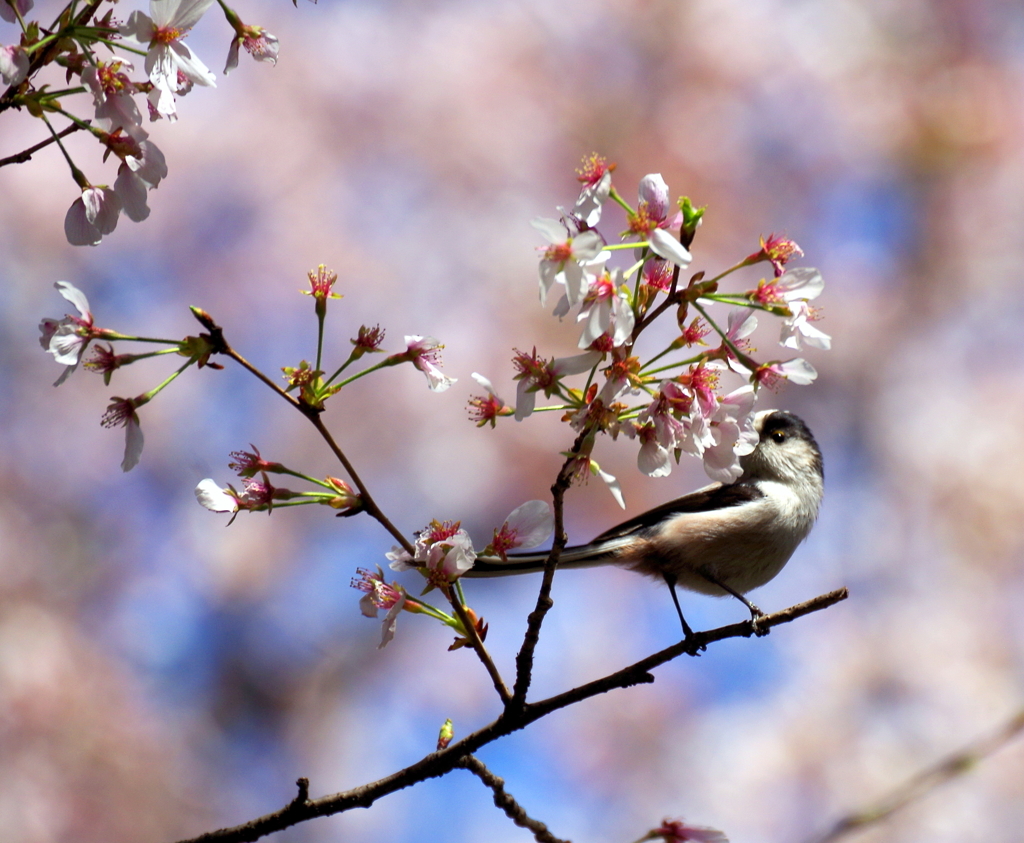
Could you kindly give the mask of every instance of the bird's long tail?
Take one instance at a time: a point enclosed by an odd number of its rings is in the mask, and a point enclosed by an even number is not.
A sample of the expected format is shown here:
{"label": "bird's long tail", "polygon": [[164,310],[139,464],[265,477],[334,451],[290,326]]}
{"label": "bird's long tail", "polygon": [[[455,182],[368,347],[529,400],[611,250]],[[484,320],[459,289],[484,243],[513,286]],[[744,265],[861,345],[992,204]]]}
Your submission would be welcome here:
{"label": "bird's long tail", "polygon": [[[473,578],[492,577],[540,572],[544,569],[545,563],[549,555],[549,550],[535,553],[509,554],[506,562],[497,557],[477,557],[474,567],[462,576]],[[584,545],[562,549],[558,563],[558,568],[585,568],[614,563],[619,549],[631,542],[628,537],[618,537]]]}

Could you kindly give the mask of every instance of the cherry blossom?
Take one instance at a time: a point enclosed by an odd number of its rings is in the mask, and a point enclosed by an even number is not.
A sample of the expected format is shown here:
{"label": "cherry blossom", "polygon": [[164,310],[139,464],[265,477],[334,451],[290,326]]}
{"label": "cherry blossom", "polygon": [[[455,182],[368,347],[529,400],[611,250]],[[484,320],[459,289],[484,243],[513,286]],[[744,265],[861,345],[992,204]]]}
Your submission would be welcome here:
{"label": "cherry blossom", "polygon": [[114,398],[101,419],[101,426],[108,428],[119,426],[125,427],[126,437],[124,456],[121,465],[122,471],[128,472],[138,464],[144,444],[144,438],[136,410],[142,404],[136,399]]}
{"label": "cherry blossom", "polygon": [[771,234],[767,240],[763,237],[760,238],[760,250],[747,257],[742,263],[747,265],[766,260],[772,264],[776,276],[781,276],[784,272],[784,265],[795,256],[803,256],[803,251],[795,242],[784,237]]}
{"label": "cherry blossom", "polygon": [[811,323],[817,319],[817,311],[804,300],[789,302],[791,316],[784,320],[781,334],[780,343],[785,347],[796,349],[801,348],[801,341],[811,346],[825,350],[831,349],[831,337],[818,329]]}
{"label": "cherry blossom", "polygon": [[230,512],[235,513],[239,511],[240,503],[238,495],[231,488],[223,489],[210,477],[201,481],[194,490],[195,495],[199,503],[205,508],[214,512]]}
{"label": "cherry blossom", "polygon": [[256,61],[265,62],[276,65],[279,48],[278,39],[262,27],[243,24],[239,21],[230,45],[228,56],[224,71],[225,76],[238,66],[239,48],[243,47]]}
{"label": "cherry blossom", "polygon": [[233,451],[228,454],[234,460],[227,466],[243,478],[252,478],[257,474],[263,472],[280,473],[285,470],[281,463],[267,461],[262,457],[258,448],[254,445],[250,445],[252,452],[243,451]]}
{"label": "cherry blossom", "polygon": [[[31,10],[34,4],[34,0],[0,0],[0,18],[10,23],[18,23],[18,15],[24,17]],[[17,16],[15,13],[15,8],[17,10]]]}
{"label": "cherry blossom", "polygon": [[40,343],[45,350],[53,355],[56,362],[65,365],[65,369],[53,386],[60,386],[77,367],[91,340],[95,336],[94,319],[86,296],[71,283],[64,281],[59,281],[54,285],[65,299],[75,306],[79,313],[78,317],[67,314],[61,321],[45,317],[40,323]]}
{"label": "cherry blossom", "polygon": [[[19,85],[26,77],[30,66],[30,60],[24,48],[19,45],[0,46],[0,80],[7,86]],[[0,0],[0,9],[5,8],[5,0]]]}
{"label": "cherry blossom", "polygon": [[406,357],[413,362],[414,366],[426,375],[429,388],[436,392],[443,392],[458,380],[443,373],[439,367],[441,360],[440,350],[445,348],[436,338],[413,335],[404,337],[407,347]]}
{"label": "cherry blossom", "polygon": [[487,396],[471,396],[469,403],[469,415],[479,428],[489,423],[491,427],[495,427],[497,417],[511,415],[514,411],[504,404],[503,400],[497,395],[489,379],[475,372],[471,375],[487,392]]}
{"label": "cherry blossom", "polygon": [[588,230],[578,233],[566,229],[564,224],[554,219],[536,218],[530,224],[543,235],[551,245],[545,247],[539,269],[540,283],[540,301],[544,303],[553,284],[557,282],[564,285],[569,306],[573,306],[580,301],[586,290],[589,280],[601,269],[593,263],[598,261],[604,247],[604,240],[596,230]]}
{"label": "cherry blossom", "polygon": [[681,244],[673,235],[661,228],[657,228],[651,232],[649,242],[651,251],[656,255],[682,268],[686,268],[692,261],[692,256],[686,247]]}
{"label": "cherry blossom", "polygon": [[81,195],[68,210],[65,220],[65,232],[68,242],[72,245],[99,245],[103,236],[114,231],[123,204],[115,190],[105,186],[94,187],[90,185],[84,188]]}
{"label": "cherry blossom", "polygon": [[554,519],[547,502],[539,500],[531,500],[513,510],[500,528],[496,529],[488,551],[505,559],[508,551],[518,547],[528,548],[538,546],[547,540],[554,528]]}
{"label": "cherry blossom", "polygon": [[210,6],[214,0],[150,0],[150,16],[138,10],[132,12],[121,31],[122,35],[149,46],[144,67],[154,87],[149,95],[149,102],[158,114],[171,120],[176,120],[175,95],[184,95],[194,84],[215,87],[215,76],[191,51],[182,41],[188,30],[194,26]]}
{"label": "cherry blossom", "polygon": [[96,120],[109,131],[123,129],[131,134],[141,133],[146,136],[141,128],[142,118],[133,96],[140,91],[124,71],[131,71],[135,68],[129,60],[122,58],[114,58],[107,62],[99,62],[95,65],[89,65],[82,70],[81,79],[93,94]]}
{"label": "cherry blossom", "polygon": [[651,476],[667,476],[671,471],[670,452],[683,448],[687,441],[687,428],[681,418],[688,416],[694,399],[682,385],[672,380],[663,382],[653,402],[638,414],[635,434],[642,442],[637,464],[640,470]]}
{"label": "cherry blossom", "polygon": [[517,350],[512,362],[519,373],[513,377],[518,381],[515,417],[520,422],[534,411],[537,391],[542,391],[549,397],[555,392],[561,377],[582,373],[590,369],[601,361],[603,355],[596,351],[589,351],[579,355],[546,361],[538,357],[535,347],[530,355]]}
{"label": "cherry blossom", "polygon": [[672,263],[659,258],[650,258],[645,262],[641,277],[641,284],[663,292],[668,292],[671,287],[671,283],[674,272]]}
{"label": "cherry blossom", "polygon": [[722,831],[713,828],[700,826],[692,826],[681,820],[673,820],[665,819],[660,827],[651,831],[637,842],[661,840],[665,843],[729,843],[728,839]]}
{"label": "cherry blossom", "polygon": [[726,483],[735,482],[742,474],[739,458],[753,451],[758,442],[759,436],[753,426],[753,411],[756,395],[752,387],[746,385],[721,398],[718,408],[707,422],[711,443],[703,449],[702,457],[705,470],[711,479]]}
{"label": "cherry blossom", "polygon": [[360,326],[358,333],[356,338],[349,340],[353,346],[352,355],[353,359],[357,359],[369,352],[379,352],[383,350],[379,348],[385,338],[385,330],[380,328],[379,324],[371,328],[365,325]]}
{"label": "cherry blossom", "polygon": [[660,441],[658,431],[652,422],[635,428],[635,436],[641,440],[641,447],[638,454],[637,465],[640,471],[652,477],[660,477],[670,475],[672,468],[672,464],[670,452]]}
{"label": "cherry blossom", "polygon": [[648,240],[655,229],[677,229],[682,225],[683,219],[682,213],[678,210],[670,217],[668,216],[670,199],[668,186],[660,173],[645,175],[640,181],[638,193],[639,201],[636,211],[629,214],[628,221],[628,234],[637,236],[643,240]]}
{"label": "cherry blossom", "polygon": [[576,321],[587,322],[578,344],[579,348],[588,348],[601,336],[606,333],[611,335],[613,347],[621,346],[631,339],[635,318],[621,269],[616,268],[613,273],[605,271],[591,281],[589,290],[583,300],[583,305]]}
{"label": "cherry blossom", "polygon": [[816,379],[818,373],[811,364],[802,358],[796,358],[786,361],[775,361],[763,364],[751,375],[752,381],[760,385],[764,385],[771,389],[775,389],[783,379],[788,380],[798,385],[808,385]]}
{"label": "cherry blossom", "polygon": [[756,289],[748,294],[751,300],[767,307],[786,304],[801,299],[806,301],[813,299],[820,295],[824,286],[823,278],[817,269],[808,267],[800,267],[789,270],[772,280],[762,280]]}
{"label": "cherry blossom", "polygon": [[419,533],[414,544],[414,554],[410,555],[403,547],[393,547],[391,552],[385,554],[393,570],[401,571],[415,568],[423,572],[432,586],[450,583],[472,568],[476,557],[469,534],[456,522],[439,522],[435,520]]}
{"label": "cherry blossom", "polygon": [[570,216],[583,227],[590,228],[598,224],[604,204],[610,196],[612,184],[612,175],[615,165],[607,163],[606,159],[594,153],[584,159],[582,166],[577,171],[578,179],[584,185]]}
{"label": "cherry blossom", "polygon": [[132,148],[118,152],[123,159],[113,188],[121,201],[124,212],[133,222],[140,222],[148,217],[150,210],[147,203],[148,191],[158,186],[161,179],[167,175],[167,168],[163,154],[156,145],[144,139]]}
{"label": "cherry blossom", "polygon": [[382,624],[382,635],[378,650],[384,647],[394,638],[398,615],[415,603],[408,599],[405,590],[396,583],[389,584],[385,582],[383,570],[378,565],[376,573],[363,568],[356,569],[360,577],[352,580],[351,586],[365,593],[358,603],[363,616],[377,618],[379,609],[388,609]]}

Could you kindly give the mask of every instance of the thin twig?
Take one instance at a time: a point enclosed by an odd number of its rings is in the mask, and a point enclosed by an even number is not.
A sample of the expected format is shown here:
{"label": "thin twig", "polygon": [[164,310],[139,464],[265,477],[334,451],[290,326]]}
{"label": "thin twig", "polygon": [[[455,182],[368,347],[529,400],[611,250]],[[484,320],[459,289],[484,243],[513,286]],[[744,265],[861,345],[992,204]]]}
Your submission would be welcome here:
{"label": "thin twig", "polygon": [[[750,620],[709,631],[696,633],[692,639],[671,646],[611,675],[542,701],[525,705],[519,712],[505,711],[489,725],[387,777],[351,790],[299,803],[294,800],[281,809],[237,826],[206,833],[180,843],[251,843],[264,836],[316,817],[332,815],[359,807],[369,807],[382,797],[427,779],[442,776],[458,766],[462,760],[482,747],[523,728],[554,711],[611,690],[654,681],[651,670],[686,653],[694,654],[696,647],[733,637],[749,637],[755,634],[754,623]],[[804,615],[826,608],[846,598],[847,589],[841,589],[758,619],[757,627],[763,629],[789,622]]]}
{"label": "thin twig", "polygon": [[[289,394],[231,347],[223,335],[223,331],[205,311],[201,318],[197,313],[197,318],[211,333],[211,340],[217,351],[230,357],[259,379],[306,417],[317,430],[359,491],[362,510],[376,520],[397,540],[410,556],[415,554],[415,549],[406,537],[387,517],[375,501],[368,488],[321,419],[319,410],[308,406]],[[485,668],[503,704],[507,704],[512,698],[498,669],[466,611],[457,598],[453,596],[450,603],[463,625],[468,642]]]}
{"label": "thin twig", "polygon": [[533,658],[544,619],[553,604],[550,594],[554,575],[560,555],[568,540],[564,528],[564,496],[571,483],[573,462],[578,458],[589,431],[585,429],[577,438],[551,489],[554,514],[554,542],[545,564],[542,580],[535,607],[528,617],[527,628],[522,645],[516,658],[516,677],[510,706],[514,709],[522,709],[532,678]]}
{"label": "thin twig", "polygon": [[820,837],[814,839],[813,843],[832,843],[850,834],[888,819],[891,815],[923,797],[941,785],[970,771],[982,760],[1008,743],[1024,731],[1024,710],[1020,710],[997,731],[962,750],[943,758],[939,762],[917,774],[875,805],[849,814],[839,820],[830,831]]}
{"label": "thin twig", "polygon": [[485,646],[472,620],[458,597],[449,588],[449,602],[461,622],[467,638],[487,672],[503,704],[508,704],[512,697],[497,667]]}
{"label": "thin twig", "polygon": [[0,159],[0,167],[10,164],[17,163],[24,163],[30,160],[33,154],[38,151],[55,142],[57,138],[62,138],[72,133],[87,128],[84,125],[73,123],[60,132],[54,137],[52,136],[19,153]]}
{"label": "thin twig", "polygon": [[478,759],[472,755],[467,755],[456,765],[471,772],[493,791],[495,805],[502,810],[518,826],[530,830],[538,843],[570,843],[552,835],[544,823],[531,818],[513,797],[504,790],[504,780],[494,774]]}

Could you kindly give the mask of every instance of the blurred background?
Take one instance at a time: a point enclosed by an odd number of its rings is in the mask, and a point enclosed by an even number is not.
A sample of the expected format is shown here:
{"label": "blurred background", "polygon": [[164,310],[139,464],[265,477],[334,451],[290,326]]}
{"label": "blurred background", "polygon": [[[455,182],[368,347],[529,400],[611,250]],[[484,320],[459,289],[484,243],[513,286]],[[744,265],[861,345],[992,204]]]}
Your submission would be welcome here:
{"label": "blurred background", "polygon": [[[78,192],[55,148],[0,171],[3,483],[0,487],[0,828],[9,843],[171,841],[276,810],[292,798],[300,775],[319,797],[390,774],[432,750],[445,717],[461,737],[493,719],[499,708],[486,674],[468,651],[446,652],[451,633],[422,617],[401,616],[395,641],[378,651],[380,625],[358,614],[354,569],[381,563],[393,540],[368,518],[335,519],[321,507],[240,516],[233,525],[196,505],[192,489],[205,476],[229,483],[228,452],[257,445],[265,456],[318,476],[341,471],[307,423],[239,369],[191,371],[140,413],[147,445],[136,470],[120,473],[123,433],[97,424],[110,398],[150,390],[175,367],[168,358],[117,371],[109,388],[83,370],[54,390],[60,367],[38,347],[38,319],[71,311],[52,285],[66,279],[87,293],[98,325],[141,335],[175,337],[198,332],[187,305],[208,309],[240,351],[269,374],[314,355],[316,328],[305,272],[323,262],[340,274],[328,321],[328,359],[342,360],[360,324],[381,324],[394,351],[405,334],[431,334],[445,343],[445,370],[460,380],[443,395],[428,392],[422,374],[405,366],[359,382],[330,404],[325,419],[395,523],[410,533],[433,518],[460,519],[481,546],[514,506],[546,495],[571,434],[552,414],[478,430],[466,418],[476,370],[513,402],[512,348],[572,354],[579,332],[537,304],[535,218],[575,201],[574,167],[593,150],[618,163],[615,182],[628,199],[649,171],[708,209],[691,268],[718,271],[757,249],[759,234],[793,237],[827,279],[821,305],[834,350],[806,352],[820,379],[761,398],[805,417],[825,452],[826,500],[818,526],[779,578],[751,596],[769,612],[846,585],[850,600],[757,639],[728,641],[658,669],[655,684],[610,694],[559,713],[478,753],[528,811],[571,840],[633,841],[668,816],[723,829],[735,843],[811,840],[848,811],[871,805],[921,768],[999,727],[1024,701],[1022,261],[1024,245],[1024,6],[974,0],[653,0],[649,2],[374,2],[246,0],[239,14],[280,37],[277,67],[242,60],[230,77],[220,75],[231,33],[215,5],[187,40],[219,80],[179,101],[179,123],[149,126],[170,167],[145,223],[122,222],[96,249],[66,245],[62,219]],[[678,621],[663,586],[615,569],[560,573],[538,654],[535,695],[548,695],[615,670],[675,641]],[[369,808],[280,832],[274,841],[526,841],[473,776],[461,771],[390,796]],[[859,840],[1018,841],[1024,822],[1024,746],[1019,740]],[[595,457],[623,482],[625,515],[597,480],[568,495],[567,527],[573,543],[706,481],[695,461],[656,481],[638,473],[633,442],[601,442]],[[467,582],[469,601],[491,623],[487,645],[508,676],[540,578]],[[682,594],[690,624],[706,629],[746,617],[738,603]],[[0,118],[0,158],[44,139],[39,121],[9,112]],[[114,180],[95,143],[73,136],[68,148],[94,184]],[[770,358],[778,326],[768,325],[755,343]],[[757,284],[759,266],[736,278],[734,290]],[[0,43],[15,41],[15,28],[0,23]]]}

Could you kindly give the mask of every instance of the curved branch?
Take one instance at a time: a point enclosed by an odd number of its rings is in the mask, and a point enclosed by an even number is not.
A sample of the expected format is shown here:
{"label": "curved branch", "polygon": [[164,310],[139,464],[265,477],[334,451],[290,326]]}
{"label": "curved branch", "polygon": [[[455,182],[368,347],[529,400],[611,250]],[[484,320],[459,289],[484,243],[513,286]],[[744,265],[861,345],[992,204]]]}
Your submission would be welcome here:
{"label": "curved branch", "polygon": [[458,766],[471,772],[493,791],[495,805],[502,810],[518,826],[530,830],[538,843],[570,843],[552,835],[545,824],[530,817],[514,798],[504,790],[504,780],[494,774],[475,756],[469,755],[462,759]]}
{"label": "curved branch", "polygon": [[249,843],[269,834],[317,817],[332,815],[359,807],[369,807],[382,797],[427,779],[441,776],[462,765],[463,761],[478,749],[522,728],[554,711],[611,690],[654,681],[651,670],[686,653],[692,655],[708,644],[729,638],[753,636],[759,631],[786,623],[839,602],[848,596],[847,589],[843,588],[775,613],[760,617],[756,625],[750,620],[695,634],[691,638],[667,648],[615,673],[542,701],[526,705],[517,711],[507,709],[493,722],[442,750],[429,754],[403,770],[355,789],[311,800],[295,799],[279,810],[243,824],[206,833],[179,843]]}
{"label": "curved branch", "polygon": [[0,167],[10,164],[19,163],[24,163],[31,160],[33,154],[53,143],[59,138],[63,138],[70,134],[85,128],[85,126],[76,123],[69,126],[57,133],[56,137],[52,136],[26,149],[19,153],[0,159]]}

